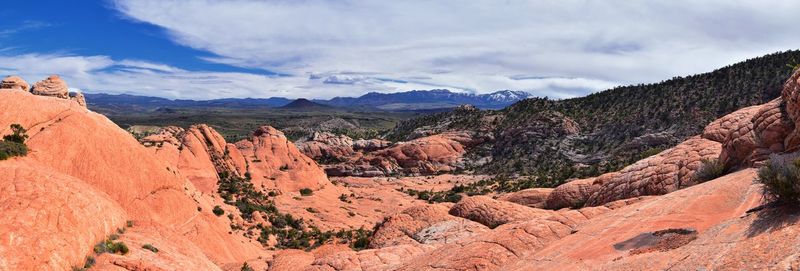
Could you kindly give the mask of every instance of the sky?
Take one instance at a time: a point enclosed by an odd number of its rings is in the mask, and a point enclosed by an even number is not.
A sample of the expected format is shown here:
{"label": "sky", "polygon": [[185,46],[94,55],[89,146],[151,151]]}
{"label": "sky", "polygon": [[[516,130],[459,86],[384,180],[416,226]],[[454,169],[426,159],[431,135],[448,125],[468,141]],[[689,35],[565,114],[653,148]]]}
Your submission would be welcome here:
{"label": "sky", "polygon": [[554,1],[478,0],[360,1],[336,0],[93,0],[79,1],[47,0],[6,2],[0,12],[0,75],[20,75],[31,84],[54,73],[63,77],[72,89],[92,93],[130,94],[188,99],[243,98],[247,97],[330,98],[337,96],[357,96],[370,92],[392,92],[427,89],[445,89],[481,94],[510,88],[553,98],[575,97],[621,85],[657,82],[674,77],[700,73],[769,53],[800,48],[800,28],[796,24],[800,1],[705,1],[683,0],[664,1],[560,0]]}

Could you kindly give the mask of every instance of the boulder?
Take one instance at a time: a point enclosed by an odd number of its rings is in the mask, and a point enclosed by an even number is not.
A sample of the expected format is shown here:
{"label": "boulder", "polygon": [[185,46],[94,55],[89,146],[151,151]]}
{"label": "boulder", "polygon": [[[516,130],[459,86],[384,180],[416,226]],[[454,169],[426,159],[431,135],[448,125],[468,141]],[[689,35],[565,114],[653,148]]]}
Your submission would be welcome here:
{"label": "boulder", "polygon": [[67,95],[69,95],[69,99],[74,101],[78,103],[80,105],[84,107],[87,107],[87,102],[86,104],[85,96],[80,92],[71,92]]}
{"label": "boulder", "polygon": [[24,91],[26,92],[29,91],[29,84],[23,79],[17,76],[9,76],[5,78],[0,83],[0,89],[8,89]]}
{"label": "boulder", "polygon": [[35,83],[32,88],[31,92],[36,95],[56,97],[64,99],[69,99],[67,84],[57,75],[52,75],[44,80]]}

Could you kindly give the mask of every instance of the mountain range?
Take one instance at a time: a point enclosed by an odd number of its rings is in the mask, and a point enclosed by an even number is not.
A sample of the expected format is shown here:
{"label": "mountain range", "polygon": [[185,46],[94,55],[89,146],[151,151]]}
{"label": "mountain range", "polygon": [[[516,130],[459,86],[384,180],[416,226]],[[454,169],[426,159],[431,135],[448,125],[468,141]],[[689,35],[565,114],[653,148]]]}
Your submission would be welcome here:
{"label": "mountain range", "polygon": [[[405,111],[432,110],[452,108],[462,104],[470,104],[483,109],[500,109],[531,96],[528,92],[506,90],[485,94],[460,93],[442,89],[433,90],[418,90],[394,93],[383,93],[371,92],[358,97],[338,97],[328,100],[317,99],[311,100],[304,100],[318,104],[339,107],[386,111]],[[90,106],[102,108],[113,108],[119,110],[146,111],[166,107],[223,107],[231,109],[240,108],[269,107],[281,107],[291,104],[294,100],[280,97],[264,98],[232,98],[205,100],[168,99],[164,98],[123,94],[92,94],[85,94]]]}

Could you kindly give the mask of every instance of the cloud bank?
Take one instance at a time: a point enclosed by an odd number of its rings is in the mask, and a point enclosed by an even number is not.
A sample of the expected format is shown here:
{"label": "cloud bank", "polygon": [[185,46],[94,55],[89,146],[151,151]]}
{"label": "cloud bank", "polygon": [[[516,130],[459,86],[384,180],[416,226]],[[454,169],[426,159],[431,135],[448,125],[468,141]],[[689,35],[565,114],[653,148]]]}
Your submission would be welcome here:
{"label": "cloud bank", "polygon": [[440,88],[481,93],[504,89],[525,90],[537,95],[558,98],[580,96],[617,85],[654,82],[672,77],[708,71],[738,61],[776,51],[798,48],[800,30],[794,24],[800,3],[795,1],[627,1],[576,1],[456,0],[422,1],[232,0],[226,1],[114,0],[111,5],[127,19],[163,27],[172,42],[213,54],[197,60],[251,69],[260,69],[277,72],[281,77],[241,72],[189,71],[166,65],[126,59],[114,60],[112,56],[29,55],[0,58],[0,70],[41,77],[48,73],[62,73],[71,84],[87,89],[186,98],[251,97],[277,96],[323,98],[360,95],[368,91],[390,92],[407,90]]}

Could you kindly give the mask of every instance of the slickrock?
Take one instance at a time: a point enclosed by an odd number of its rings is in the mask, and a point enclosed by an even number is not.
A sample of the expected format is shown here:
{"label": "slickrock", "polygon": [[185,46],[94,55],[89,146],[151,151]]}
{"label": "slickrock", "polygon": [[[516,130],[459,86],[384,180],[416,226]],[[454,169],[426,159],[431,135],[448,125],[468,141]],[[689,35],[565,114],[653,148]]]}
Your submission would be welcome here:
{"label": "slickrock", "polygon": [[64,99],[69,99],[67,84],[57,75],[52,75],[44,80],[35,83],[31,88],[31,92],[36,95],[56,97]]}
{"label": "slickrock", "polygon": [[744,126],[751,125],[752,120],[751,119],[759,112],[762,105],[754,105],[756,106],[745,107],[722,117],[712,122],[705,127],[702,136],[704,138],[718,142],[724,143],[731,134],[737,131]]}
{"label": "slickrock", "polygon": [[788,117],[794,125],[790,129],[790,133],[785,139],[784,145],[786,146],[787,151],[794,151],[800,148],[800,122],[800,71],[795,71],[789,79],[785,83],[781,94],[781,98],[784,102],[785,111]]}
{"label": "slickrock", "polygon": [[692,175],[701,165],[703,159],[716,159],[720,153],[720,143],[699,137],[693,137],[678,145],[655,155],[639,161],[623,169],[617,173],[603,174],[594,181],[594,185],[598,185],[598,190],[592,194],[586,202],[586,206],[596,206],[621,199],[650,195],[662,195],[697,184]]}
{"label": "slickrock", "polygon": [[313,263],[315,258],[313,254],[305,251],[292,249],[285,250],[281,250],[275,255],[270,263],[269,271],[300,271],[304,270]]}
{"label": "slickrock", "polygon": [[544,208],[547,199],[553,191],[555,189],[549,188],[533,188],[529,189],[526,189],[519,191],[505,194],[499,197],[498,200],[508,201],[514,203],[534,208]]}
{"label": "slickrock", "polygon": [[25,80],[17,76],[9,76],[5,78],[0,83],[0,89],[8,89],[24,91],[26,92],[29,91],[30,86],[29,85]]}
{"label": "slickrock", "polygon": [[[208,259],[200,249],[179,234],[152,223],[140,222],[126,228],[124,233],[119,235],[117,242],[125,243],[130,251],[124,255],[107,253],[96,256],[96,264],[94,268],[98,270],[212,270],[220,270],[220,268]],[[158,251],[144,249],[144,245],[149,245]]]}
{"label": "slickrock", "polygon": [[317,190],[330,184],[325,173],[314,160],[305,155],[293,144],[287,139],[283,133],[270,126],[263,126],[254,131],[253,135],[247,139],[234,143],[244,160],[245,164],[237,164],[238,172],[249,172],[252,177],[252,181],[257,188],[263,186],[269,189],[277,189],[284,192],[296,192],[303,188]]}
{"label": "slickrock", "polygon": [[226,234],[231,231],[228,220],[213,215],[209,207],[198,211],[198,203],[186,193],[191,185],[174,167],[160,159],[141,145],[128,133],[118,127],[104,116],[91,112],[69,100],[52,99],[23,92],[5,91],[0,93],[0,108],[5,108],[0,114],[0,134],[9,133],[9,124],[18,123],[27,129],[30,137],[26,142],[31,150],[23,162],[49,167],[50,171],[63,173],[79,179],[99,191],[103,192],[120,205],[130,219],[141,221],[152,221],[180,233],[200,248],[215,263],[238,262],[260,256],[259,247],[235,236]]}
{"label": "slickrock", "polygon": [[[651,198],[600,215],[578,226],[575,232],[549,244],[546,249],[524,254],[516,263],[503,266],[501,270],[665,270],[671,268],[678,270],[694,269],[705,266],[710,270],[728,269],[734,267],[738,269],[744,266],[734,265],[725,266],[716,264],[719,258],[726,258],[729,263],[739,262],[737,254],[729,255],[725,249],[735,247],[742,249],[749,248],[752,253],[758,246],[746,247],[752,235],[748,236],[741,234],[751,231],[748,227],[729,226],[731,221],[741,220],[746,211],[761,204],[761,187],[752,183],[757,171],[746,169],[711,181],[665,195]],[[633,255],[632,250],[649,245],[651,233],[670,229],[688,229],[698,232],[698,239],[676,249],[663,252],[652,252]],[[787,256],[770,256],[773,261]],[[764,249],[771,250],[777,247],[768,244]],[[739,236],[744,238],[729,237],[725,235]],[[705,239],[714,241],[700,241]]]}
{"label": "slickrock", "polygon": [[95,243],[106,238],[107,234],[125,225],[126,212],[106,194],[76,178],[56,172],[50,168],[25,161],[27,158],[9,160],[0,162],[0,211],[4,215],[0,222],[0,270],[67,270],[78,262],[82,264],[85,256],[89,254]]}
{"label": "slickrock", "polygon": [[306,267],[303,271],[367,271],[396,270],[401,264],[417,255],[430,251],[433,247],[425,245],[399,245],[383,248],[358,251],[344,251],[315,259],[311,266]]}
{"label": "slickrock", "polygon": [[555,209],[579,207],[584,205],[592,194],[597,191],[598,187],[593,185],[596,178],[588,178],[586,179],[580,179],[571,181],[558,186],[550,193],[545,202],[545,208],[550,209]]}
{"label": "slickrock", "polygon": [[465,218],[482,224],[488,227],[493,228],[510,222],[524,220],[549,214],[551,211],[533,208],[509,202],[496,200],[486,196],[471,196],[463,199],[452,207],[449,212],[452,215]]}
{"label": "slickrock", "polygon": [[406,244],[414,245],[425,244],[441,244],[454,242],[460,239],[482,233],[489,230],[484,225],[459,217],[449,215],[447,207],[442,205],[419,205],[407,209],[400,213],[385,218],[373,235],[369,247],[372,248],[380,248]]}

